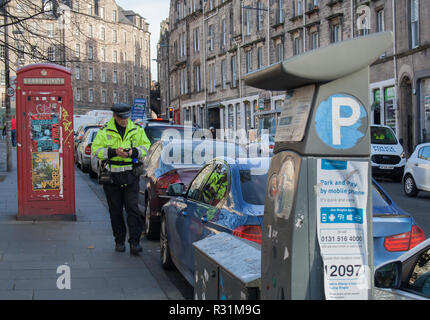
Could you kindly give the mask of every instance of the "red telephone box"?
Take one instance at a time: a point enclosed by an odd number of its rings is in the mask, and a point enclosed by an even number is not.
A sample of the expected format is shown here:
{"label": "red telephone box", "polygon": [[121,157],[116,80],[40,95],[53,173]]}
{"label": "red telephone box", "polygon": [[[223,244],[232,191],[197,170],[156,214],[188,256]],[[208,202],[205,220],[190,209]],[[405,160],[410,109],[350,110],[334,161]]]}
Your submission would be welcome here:
{"label": "red telephone box", "polygon": [[75,211],[74,163],[73,154],[74,150],[73,111],[73,93],[71,85],[71,73],[69,69],[53,64],[35,64],[20,68],[17,72],[16,112],[17,118],[17,156],[18,194],[18,220],[76,220]]}

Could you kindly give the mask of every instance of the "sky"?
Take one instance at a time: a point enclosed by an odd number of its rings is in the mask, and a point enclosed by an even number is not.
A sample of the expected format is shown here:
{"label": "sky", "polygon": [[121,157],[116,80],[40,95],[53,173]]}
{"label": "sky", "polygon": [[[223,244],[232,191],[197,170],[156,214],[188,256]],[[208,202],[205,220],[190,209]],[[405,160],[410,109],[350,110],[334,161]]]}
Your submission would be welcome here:
{"label": "sky", "polygon": [[[137,13],[144,17],[149,24],[149,30],[151,34],[151,59],[157,59],[157,52],[156,48],[159,40],[160,30],[160,25],[161,21],[167,19],[169,14],[169,10],[170,0],[116,0],[116,3],[120,6],[125,10],[132,10]],[[158,81],[157,74],[157,65],[156,61],[151,60],[151,66],[152,80]]]}

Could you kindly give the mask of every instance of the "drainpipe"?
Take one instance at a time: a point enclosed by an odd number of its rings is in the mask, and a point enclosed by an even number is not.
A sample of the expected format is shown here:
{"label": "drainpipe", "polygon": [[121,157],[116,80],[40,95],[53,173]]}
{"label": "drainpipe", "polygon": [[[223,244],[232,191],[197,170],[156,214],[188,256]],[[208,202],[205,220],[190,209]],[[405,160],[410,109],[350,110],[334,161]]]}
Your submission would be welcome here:
{"label": "drainpipe", "polygon": [[[393,43],[393,52],[394,70],[395,86],[396,98],[394,102],[395,104],[395,110],[398,110],[398,95],[399,97],[398,90],[398,85],[397,64],[397,58],[396,37],[396,15],[395,0],[392,0],[392,11],[393,31],[394,36]],[[396,113],[397,120],[396,123],[396,134],[399,135],[398,120],[399,113],[397,111]]]}

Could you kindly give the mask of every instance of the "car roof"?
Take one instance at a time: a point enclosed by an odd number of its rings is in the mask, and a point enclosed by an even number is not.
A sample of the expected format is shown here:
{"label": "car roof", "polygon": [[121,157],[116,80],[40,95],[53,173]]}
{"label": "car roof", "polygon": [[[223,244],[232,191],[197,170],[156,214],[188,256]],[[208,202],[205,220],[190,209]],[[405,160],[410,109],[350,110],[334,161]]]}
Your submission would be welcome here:
{"label": "car roof", "polygon": [[371,127],[380,128],[387,128],[392,130],[392,128],[390,126],[377,124],[372,124]]}
{"label": "car roof", "polygon": [[417,149],[418,148],[430,146],[430,142],[426,143],[419,144],[414,148]]}

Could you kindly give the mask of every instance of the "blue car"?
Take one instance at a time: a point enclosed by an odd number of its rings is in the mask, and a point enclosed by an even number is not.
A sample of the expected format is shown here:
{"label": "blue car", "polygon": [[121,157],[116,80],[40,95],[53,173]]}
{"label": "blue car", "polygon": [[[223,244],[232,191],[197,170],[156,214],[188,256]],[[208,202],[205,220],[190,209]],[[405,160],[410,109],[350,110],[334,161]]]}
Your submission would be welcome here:
{"label": "blue car", "polygon": [[[270,158],[246,159],[240,159],[216,158],[205,165],[194,178],[186,192],[182,194],[182,186],[178,186],[177,193],[167,193],[174,196],[162,209],[160,239],[161,251],[161,261],[164,268],[170,268],[174,264],[191,285],[194,285],[194,252],[192,243],[219,232],[226,232],[261,244],[261,229],[263,222],[265,195]],[[176,185],[171,185],[168,189],[173,189]]]}
{"label": "blue car", "polygon": [[372,198],[373,204],[373,230],[374,262],[375,267],[389,260],[395,259],[425,240],[425,232],[419,227],[411,216],[400,208],[395,203],[373,178]]}
{"label": "blue car", "polygon": [[[259,158],[260,162],[257,166],[249,163],[240,164],[240,160],[233,160],[217,158],[211,161],[202,168],[191,183],[187,191],[183,193],[183,185],[173,185],[169,186],[171,199],[162,209],[160,237],[160,255],[163,268],[171,268],[174,264],[190,284],[194,286],[194,250],[192,244],[208,236],[221,232],[226,232],[261,244],[261,229],[263,225],[263,219],[268,170],[270,163],[270,158]],[[422,229],[418,227],[412,217],[397,206],[377,182],[373,180],[372,192],[373,202],[373,221],[374,265],[376,266],[388,260],[395,259],[421,242],[425,240],[425,235]],[[257,159],[249,159],[250,162]]]}

